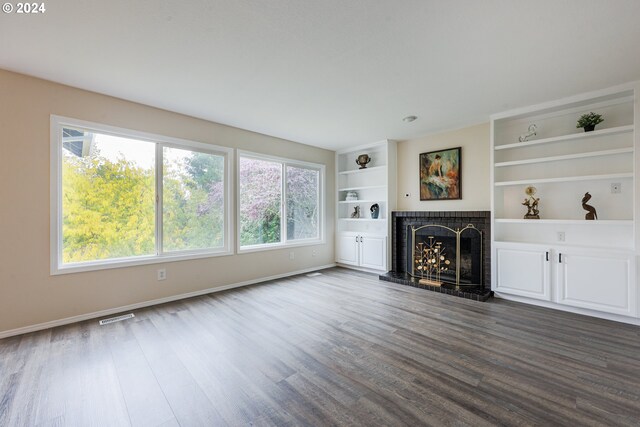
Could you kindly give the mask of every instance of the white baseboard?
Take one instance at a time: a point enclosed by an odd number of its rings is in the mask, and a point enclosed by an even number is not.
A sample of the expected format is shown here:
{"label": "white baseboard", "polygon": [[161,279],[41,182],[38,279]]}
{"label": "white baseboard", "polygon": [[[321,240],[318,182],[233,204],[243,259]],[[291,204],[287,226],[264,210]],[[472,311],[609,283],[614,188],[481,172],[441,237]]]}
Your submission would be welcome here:
{"label": "white baseboard", "polygon": [[0,331],[0,339],[42,330],[111,315],[123,312],[179,300],[246,286],[268,281],[297,275],[325,269],[335,267],[336,263],[270,276],[221,286],[157,299],[104,310],[70,317],[4,331]]}
{"label": "white baseboard", "polygon": [[388,272],[385,270],[378,270],[367,268],[345,264],[338,262],[336,262],[336,266],[353,270],[381,275],[381,274],[385,274]]}
{"label": "white baseboard", "polygon": [[506,300],[518,302],[536,306],[548,308],[587,316],[634,325],[640,326],[640,319],[635,317],[631,317],[585,309],[563,305],[548,301],[535,300],[525,297],[516,296],[497,292],[494,292],[494,297]]}

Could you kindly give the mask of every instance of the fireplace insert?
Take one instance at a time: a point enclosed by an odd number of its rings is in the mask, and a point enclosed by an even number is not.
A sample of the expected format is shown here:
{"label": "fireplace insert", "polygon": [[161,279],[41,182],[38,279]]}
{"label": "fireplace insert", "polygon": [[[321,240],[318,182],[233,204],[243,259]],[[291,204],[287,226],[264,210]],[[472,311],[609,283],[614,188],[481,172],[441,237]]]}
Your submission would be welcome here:
{"label": "fireplace insert", "polygon": [[482,232],[471,223],[462,228],[452,228],[442,225],[430,224],[416,227],[411,225],[407,225],[407,262],[406,271],[412,276],[420,279],[420,283],[433,286],[440,286],[444,284],[459,286],[475,286],[482,285],[483,277],[482,271],[483,263],[483,257]]}
{"label": "fireplace insert", "polygon": [[394,211],[391,216],[392,222],[392,270],[379,276],[381,280],[480,301],[487,301],[493,294],[491,288],[490,211]]}

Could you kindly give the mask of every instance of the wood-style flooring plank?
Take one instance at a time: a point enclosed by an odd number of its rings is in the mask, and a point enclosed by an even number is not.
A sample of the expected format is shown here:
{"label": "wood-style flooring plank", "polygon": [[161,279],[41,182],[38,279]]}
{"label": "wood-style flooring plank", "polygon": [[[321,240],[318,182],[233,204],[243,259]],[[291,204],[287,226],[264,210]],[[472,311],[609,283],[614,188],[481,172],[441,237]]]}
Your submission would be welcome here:
{"label": "wood-style flooring plank", "polygon": [[113,332],[109,334],[111,355],[116,368],[116,372],[132,426],[156,426],[166,424],[175,421],[175,416],[138,342],[130,329],[130,324],[122,322],[113,325],[113,328],[108,328]]}
{"label": "wood-style flooring plank", "polygon": [[[156,327],[150,319],[156,316],[149,316],[148,319],[132,323],[130,326],[162,391],[170,406],[179,425],[226,425],[213,403],[208,398],[173,350],[170,343]],[[150,309],[160,317],[167,313],[163,306]]]}
{"label": "wood-style flooring plank", "polygon": [[0,426],[132,425],[137,426],[321,426],[328,425],[395,426],[590,425],[625,426],[640,425],[640,327],[628,325],[501,300],[482,303],[377,280],[375,275],[336,268],[314,277],[297,276],[138,310],[134,319],[103,326],[90,321],[0,340]]}

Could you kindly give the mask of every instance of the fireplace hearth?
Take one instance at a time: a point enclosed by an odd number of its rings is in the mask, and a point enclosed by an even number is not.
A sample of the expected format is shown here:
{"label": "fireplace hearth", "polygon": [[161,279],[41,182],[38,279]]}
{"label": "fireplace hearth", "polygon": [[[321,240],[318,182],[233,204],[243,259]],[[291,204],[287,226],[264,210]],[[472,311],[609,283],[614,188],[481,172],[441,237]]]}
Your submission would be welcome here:
{"label": "fireplace hearth", "polygon": [[486,211],[398,211],[392,213],[392,271],[380,276],[381,280],[422,288],[428,290],[480,301],[486,301],[494,294],[490,289],[490,213]]}

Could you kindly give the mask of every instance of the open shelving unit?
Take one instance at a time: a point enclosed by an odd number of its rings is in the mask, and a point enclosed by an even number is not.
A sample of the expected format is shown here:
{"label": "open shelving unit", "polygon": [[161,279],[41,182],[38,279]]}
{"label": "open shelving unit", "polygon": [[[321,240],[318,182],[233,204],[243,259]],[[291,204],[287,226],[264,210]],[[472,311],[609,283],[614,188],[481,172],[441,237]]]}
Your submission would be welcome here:
{"label": "open shelving unit", "polygon": [[[565,231],[567,239],[575,236],[579,241],[598,247],[634,249],[635,245],[634,215],[635,175],[635,104],[634,87],[628,86],[495,115],[492,119],[492,152],[494,236],[496,241],[531,243],[557,243],[557,232]],[[521,205],[526,196],[523,190],[529,186],[536,186],[541,220],[523,220],[527,208]],[[580,115],[592,111],[602,114],[605,120],[591,133],[574,127]],[[580,201],[587,191],[592,197],[588,204],[596,208],[599,220],[587,221]],[[526,141],[519,142],[518,138],[535,122],[538,134]],[[621,193],[612,193],[612,184],[621,189]],[[607,226],[616,227],[610,236]],[[625,228],[623,236],[617,235],[621,228]]]}
{"label": "open shelving unit", "polygon": [[[625,321],[627,317],[637,318],[640,298],[636,276],[638,240],[638,187],[636,183],[636,172],[640,166],[637,149],[639,141],[636,125],[639,120],[638,96],[640,83],[634,83],[494,115],[491,122],[492,242],[492,288],[498,296],[596,316]],[[523,204],[527,196],[524,189],[529,186],[536,186],[540,219],[524,219],[527,209]],[[579,116],[591,112],[602,114],[604,120],[595,131],[587,132],[575,127]],[[597,209],[597,220],[586,220],[581,200],[588,191],[592,195],[587,204]],[[537,134],[520,143],[519,136],[525,134],[532,123],[537,126]]]}
{"label": "open shelving unit", "polygon": [[[336,195],[337,199],[336,234],[336,259],[338,263],[365,269],[386,271],[389,261],[389,244],[390,218],[391,212],[395,207],[396,172],[395,168],[396,156],[396,142],[386,140],[377,143],[364,145],[336,153]],[[361,154],[368,154],[372,161],[361,170],[355,160]],[[371,217],[371,207],[374,203],[379,205],[379,216],[375,219]],[[351,218],[356,206],[360,206],[360,218]],[[357,193],[357,200],[346,200],[349,192]],[[372,263],[371,258],[380,260]]]}
{"label": "open shelving unit", "polygon": [[[387,236],[386,223],[390,215],[389,206],[390,195],[389,180],[389,151],[388,146],[391,142],[384,141],[380,143],[357,147],[336,154],[337,170],[337,200],[338,206],[337,210],[338,232],[345,231],[366,232]],[[356,162],[358,155],[367,153],[372,160],[365,169],[360,169]],[[378,219],[373,220],[371,216],[370,207],[374,204],[378,204],[380,208]],[[350,217],[356,206],[360,206],[360,218],[356,219]],[[358,200],[346,200],[348,192],[356,192]],[[368,224],[360,228],[357,223]]]}
{"label": "open shelving unit", "polygon": [[361,200],[349,201],[338,201],[339,204],[357,204],[374,203],[379,202],[379,200],[371,199],[359,199]]}
{"label": "open shelving unit", "polygon": [[361,174],[365,173],[378,172],[382,172],[386,169],[386,165],[382,165],[378,166],[368,167],[364,169],[347,170],[339,172],[337,173],[340,175]]}
{"label": "open shelving unit", "polygon": [[567,160],[591,157],[601,157],[605,156],[629,153],[633,153],[634,149],[630,147],[628,148],[624,148],[591,152],[557,156],[552,156],[521,160],[495,163],[494,167],[503,167],[546,162]]}
{"label": "open shelving unit", "polygon": [[[369,185],[365,185],[363,186],[347,187],[343,187],[338,189],[339,192],[354,191],[368,190],[377,189],[386,189],[387,185],[375,185],[371,186]],[[359,176],[357,175],[350,175],[353,176]]]}
{"label": "open shelving unit", "polygon": [[633,125],[627,125],[607,129],[603,129],[590,132],[578,133],[574,133],[553,137],[531,140],[509,144],[505,144],[493,147],[496,151],[514,148],[522,148],[528,146],[558,142],[579,139],[584,139],[604,136],[605,135],[614,135],[620,133],[631,133],[635,130]]}
{"label": "open shelving unit", "polygon": [[565,219],[550,219],[546,220],[542,219],[538,220],[522,219],[495,219],[495,223],[514,223],[532,225],[540,224],[544,225],[555,224],[578,225],[588,225],[593,227],[598,226],[623,225],[621,226],[633,226],[633,220],[598,220],[586,224],[584,219],[569,220]]}
{"label": "open shelving unit", "polygon": [[609,180],[628,178],[633,178],[633,173],[618,173],[616,174],[591,175],[563,176],[551,178],[538,178],[521,180],[511,181],[503,181],[495,182],[495,186],[502,186],[525,185],[547,183],[559,183],[577,181],[586,181]]}

